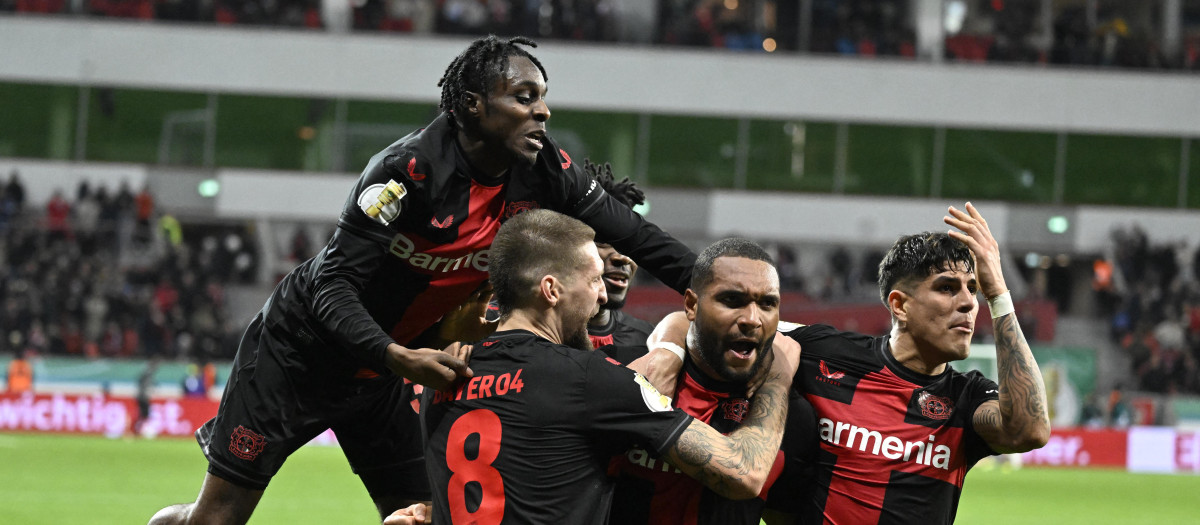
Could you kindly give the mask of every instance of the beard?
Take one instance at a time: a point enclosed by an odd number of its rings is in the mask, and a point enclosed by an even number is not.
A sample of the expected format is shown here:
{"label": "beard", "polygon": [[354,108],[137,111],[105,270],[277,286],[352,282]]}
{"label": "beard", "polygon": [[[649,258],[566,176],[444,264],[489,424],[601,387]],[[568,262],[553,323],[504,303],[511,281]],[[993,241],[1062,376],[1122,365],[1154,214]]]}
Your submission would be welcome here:
{"label": "beard", "polygon": [[563,344],[573,348],[589,352],[594,350],[591,340],[587,331],[586,323],[581,325],[579,329],[566,334],[564,338]]}
{"label": "beard", "polygon": [[706,333],[702,330],[697,330],[696,339],[701,356],[705,363],[722,379],[729,382],[746,382],[755,377],[762,365],[764,352],[771,347],[772,338],[755,350],[755,359],[750,367],[742,369],[734,369],[727,364],[725,358],[726,349],[718,334]]}

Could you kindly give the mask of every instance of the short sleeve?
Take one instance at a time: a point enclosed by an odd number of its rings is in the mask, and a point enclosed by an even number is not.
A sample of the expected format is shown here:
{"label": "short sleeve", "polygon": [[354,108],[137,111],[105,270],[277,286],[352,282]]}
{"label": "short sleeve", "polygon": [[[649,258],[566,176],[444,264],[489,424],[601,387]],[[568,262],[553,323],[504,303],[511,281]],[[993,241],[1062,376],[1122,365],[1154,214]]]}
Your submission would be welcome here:
{"label": "short sleeve", "polygon": [[998,384],[975,369],[961,376],[965,383],[958,404],[963,418],[963,425],[966,430],[967,461],[970,466],[984,457],[999,454],[990,447],[974,429],[974,414],[980,405],[988,401],[998,399]]}
{"label": "short sleeve", "polygon": [[591,353],[586,363],[584,394],[587,405],[587,420],[588,430],[602,436],[618,450],[637,445],[660,454],[674,444],[693,418],[684,412],[671,406],[671,399],[658,392],[649,381],[632,370],[611,363],[600,353]]}

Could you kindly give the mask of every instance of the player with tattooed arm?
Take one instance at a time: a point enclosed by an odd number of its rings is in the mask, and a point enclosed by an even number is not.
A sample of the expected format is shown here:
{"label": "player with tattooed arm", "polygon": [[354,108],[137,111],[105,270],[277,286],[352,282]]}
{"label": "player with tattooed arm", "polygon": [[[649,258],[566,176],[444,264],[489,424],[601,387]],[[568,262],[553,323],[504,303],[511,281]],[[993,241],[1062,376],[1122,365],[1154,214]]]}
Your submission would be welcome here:
{"label": "player with tattooed arm", "polygon": [[740,426],[727,437],[676,407],[639,375],[592,349],[586,322],[606,300],[603,270],[591,229],[579,221],[548,210],[536,210],[513,217],[502,226],[493,243],[490,278],[501,313],[497,332],[475,344],[470,357],[474,378],[449,391],[426,391],[422,397],[422,427],[427,439],[425,457],[433,494],[432,523],[482,523],[606,524],[614,484],[605,471],[610,458],[636,445],[662,458],[722,496],[734,499],[753,498],[762,490],[777,456],[785,419],[790,382],[797,365],[799,348],[794,343],[777,349],[775,357]]}
{"label": "player with tattooed arm", "polygon": [[[814,457],[809,489],[788,494],[772,491],[767,523],[855,523],[945,524],[954,520],[965,476],[974,463],[989,455],[1023,452],[1044,446],[1050,434],[1046,395],[1040,370],[1021,331],[1001,269],[1000,248],[980,212],[969,202],[962,211],[952,206],[943,221],[956,229],[946,233],[924,233],[900,237],[879,265],[879,290],[893,321],[889,335],[875,336],[840,331],[827,325],[780,325],[780,330],[804,346],[801,367],[792,385],[815,407],[820,445]],[[968,356],[981,294],[987,299],[994,328],[999,385],[975,371],[963,374],[948,364]],[[797,470],[790,463],[779,483],[784,486]],[[684,327],[680,321],[671,338],[682,339]]]}

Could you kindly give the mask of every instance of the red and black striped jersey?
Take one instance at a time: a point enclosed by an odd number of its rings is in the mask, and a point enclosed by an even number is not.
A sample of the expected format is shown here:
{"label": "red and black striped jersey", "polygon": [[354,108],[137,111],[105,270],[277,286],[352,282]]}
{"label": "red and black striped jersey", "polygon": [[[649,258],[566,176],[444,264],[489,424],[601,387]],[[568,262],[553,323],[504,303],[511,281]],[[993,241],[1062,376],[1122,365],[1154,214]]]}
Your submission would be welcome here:
{"label": "red and black striped jersey", "polygon": [[579,218],[596,230],[597,239],[612,244],[680,293],[686,289],[695,255],[682,244],[611,197],[549,137],[533,165],[516,164],[500,178],[489,178],[477,172],[465,158],[444,113],[424,129],[411,133],[374,156],[359,178],[347,200],[333,237],[320,253],[297,267],[283,279],[264,308],[267,322],[296,337],[299,349],[319,360],[331,373],[353,373],[363,367],[383,373],[387,345],[392,342],[407,344],[468,297],[487,277],[489,247],[502,221],[525,209],[546,208]]}
{"label": "red and black striped jersey", "polygon": [[[936,524],[953,522],[966,473],[980,458],[996,454],[972,428],[972,415],[983,402],[998,398],[998,385],[975,370],[963,375],[948,365],[943,373],[934,376],[922,375],[903,366],[891,354],[887,336],[875,337],[840,331],[825,325],[796,326],[787,331],[782,323],[779,329],[799,342],[804,352],[792,387],[803,393],[816,412],[819,446],[813,459],[815,475],[808,494],[791,494],[802,523],[857,524]],[[802,470],[789,465],[785,477]]]}
{"label": "red and black striped jersey", "polygon": [[424,391],[421,404],[422,430],[426,438],[425,459],[433,496],[434,524],[606,524],[614,484],[605,471],[610,457],[634,445],[659,454],[674,444],[694,418],[677,409],[646,380],[629,369],[613,364],[599,352],[588,352],[553,343],[524,330],[500,331],[475,345],[471,362],[475,377],[449,392]]}
{"label": "red and black striped jersey", "polygon": [[[779,453],[766,485],[759,497],[746,500],[730,500],[715,493],[656,455],[636,447],[613,459],[608,471],[618,480],[609,521],[611,525],[758,525],[767,491],[784,467],[784,452]],[[712,378],[699,369],[689,356],[685,360],[676,391],[674,405],[726,435],[736,430],[749,410],[750,401],[746,396],[746,383],[723,382]]]}
{"label": "red and black striped jersey", "polygon": [[609,324],[599,327],[588,326],[588,334],[594,348],[603,352],[623,365],[627,365],[648,352],[646,340],[655,327],[651,323],[629,315],[620,310],[614,310],[610,312]]}

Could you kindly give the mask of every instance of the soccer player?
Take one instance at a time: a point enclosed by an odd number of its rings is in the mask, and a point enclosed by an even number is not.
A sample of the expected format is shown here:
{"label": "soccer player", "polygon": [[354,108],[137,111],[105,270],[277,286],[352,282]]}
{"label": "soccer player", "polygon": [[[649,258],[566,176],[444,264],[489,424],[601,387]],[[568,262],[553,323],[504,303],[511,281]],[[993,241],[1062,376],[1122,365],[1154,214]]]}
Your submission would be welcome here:
{"label": "soccer player", "polygon": [[[639,375],[592,350],[585,323],[607,299],[602,280],[603,266],[593,241],[593,231],[579,221],[546,209],[515,216],[501,228],[492,246],[491,280],[501,313],[497,331],[474,346],[470,361],[475,377],[449,392],[426,391],[422,396],[422,424],[427,439],[425,456],[433,494],[433,523],[487,523],[597,524],[606,522],[613,485],[604,468],[610,458],[636,444],[655,455],[647,462],[668,462],[727,498],[750,498],[760,493],[776,457],[787,409],[786,403],[798,348],[777,351],[764,384],[746,411],[741,427],[727,437],[676,408]],[[731,341],[733,366],[742,374],[754,369],[747,361],[769,342],[765,325]],[[771,307],[778,300],[764,296],[756,306]]]}
{"label": "soccer player", "polygon": [[[868,523],[952,523],[967,471],[983,456],[1030,451],[1046,444],[1050,429],[1043,379],[1017,321],[1001,268],[1001,252],[984,218],[970,202],[962,210],[952,207],[944,221],[956,229],[946,233],[925,233],[901,237],[885,255],[878,270],[881,297],[894,319],[890,334],[879,337],[840,331],[825,325],[806,326],[780,322],[782,331],[804,347],[801,368],[793,384],[816,409],[820,447],[814,459],[815,478],[810,491],[785,495],[788,501],[768,503],[779,511],[768,523]],[[948,364],[967,357],[979,306],[976,294],[980,292],[988,299],[995,332],[999,386],[976,371],[962,374]],[[667,340],[683,339],[683,323],[672,313],[676,326]]]}
{"label": "soccer player", "polygon": [[[747,383],[763,365],[762,350],[768,348],[775,336],[779,315],[780,292],[778,274],[769,255],[759,246],[745,239],[732,238],[716,242],[701,252],[693,272],[692,282],[684,297],[687,318],[690,322],[684,362],[673,405],[710,425],[717,431],[728,434],[741,426],[751,400],[747,393]],[[644,524],[667,525],[757,525],[762,513],[766,491],[783,466],[783,456],[778,458],[764,489],[757,497],[745,500],[732,500],[715,493],[673,467],[661,463],[643,449],[635,448],[617,457],[610,466],[610,473],[618,478],[609,523],[628,525]],[[788,419],[809,417],[809,435],[813,427],[811,407],[806,407],[798,395],[792,395]]]}
{"label": "soccer player", "polygon": [[451,62],[440,82],[442,114],[424,128],[406,136],[373,157],[349,195],[332,238],[321,252],[286,275],[245,333],[217,416],[196,432],[210,465],[196,503],[171,506],[156,514],[151,523],[246,522],[267,485],[289,455],[326,428],[333,428],[350,464],[365,485],[381,516],[429,497],[417,416],[408,402],[414,387],[403,380],[440,388],[471,372],[463,361],[441,351],[419,347],[413,340],[476,291],[487,278],[490,245],[501,222],[527,209],[550,208],[577,217],[664,282],[683,293],[695,258],[690,250],[610,197],[547,135],[546,74],[540,63],[521,45],[534,46],[532,40],[488,37],[477,40]]}
{"label": "soccer player", "polygon": [[[646,340],[655,327],[651,323],[627,314],[622,309],[625,304],[628,291],[638,270],[638,264],[618,251],[610,244],[597,242],[596,245],[604,265],[603,276],[607,299],[598,312],[588,323],[588,332],[594,348],[605,353],[622,364],[627,365],[647,353]],[[606,191],[621,203],[631,208],[644,202],[644,193],[626,178],[621,181],[615,181],[610,164],[596,165],[585,159],[584,170],[596,179]]]}

